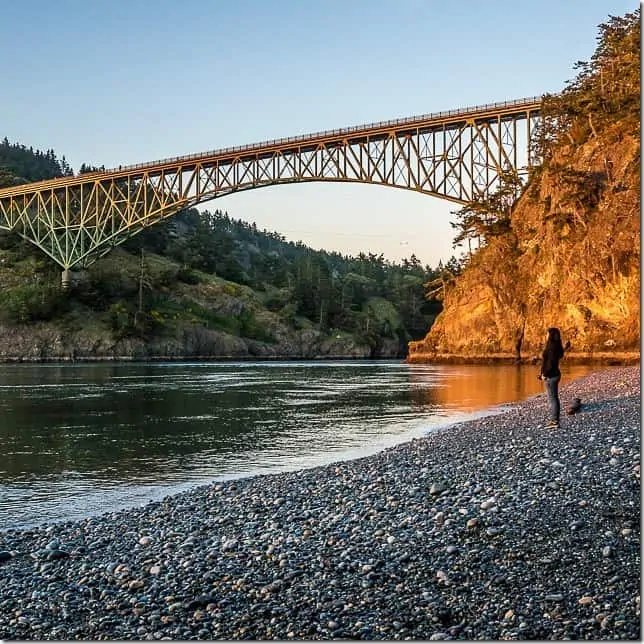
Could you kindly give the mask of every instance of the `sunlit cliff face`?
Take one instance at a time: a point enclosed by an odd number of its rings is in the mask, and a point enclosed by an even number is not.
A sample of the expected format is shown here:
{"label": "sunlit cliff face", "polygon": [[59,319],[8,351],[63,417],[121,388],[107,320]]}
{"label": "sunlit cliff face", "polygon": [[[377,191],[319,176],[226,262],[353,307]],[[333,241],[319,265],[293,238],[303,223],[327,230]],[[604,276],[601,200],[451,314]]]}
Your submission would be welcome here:
{"label": "sunlit cliff face", "polygon": [[[570,339],[573,352],[589,352],[639,350],[640,300],[639,233],[639,138],[625,135],[605,148],[593,140],[580,148],[569,161],[587,167],[599,166],[606,159],[613,159],[613,184],[607,184],[597,207],[585,213],[583,221],[559,226],[552,215],[565,209],[570,201],[564,186],[555,187],[549,172],[544,173],[536,193],[537,199],[522,198],[513,215],[513,229],[518,241],[518,257],[510,258],[501,240],[493,240],[461,275],[444,300],[444,309],[424,341],[410,348],[410,354],[428,351],[465,354],[515,353],[517,340],[523,331],[521,351],[524,358],[539,355],[543,342],[543,329],[551,325],[560,328],[564,342]],[[550,212],[545,212],[540,195],[549,195]]]}
{"label": "sunlit cliff face", "polygon": [[[494,239],[475,256],[446,294],[443,311],[424,340],[410,346],[410,355],[437,352],[467,355],[501,353],[515,355],[517,341],[521,336],[521,355],[528,358],[539,355],[543,344],[543,330],[549,326],[559,327],[564,341],[570,340],[573,352],[639,351],[640,306],[639,137],[631,132],[622,132],[618,138],[614,132],[606,143],[593,139],[574,149],[570,147],[554,157],[555,170],[546,169],[528,192],[520,199],[512,216],[512,233],[517,238],[514,245],[504,238]],[[555,175],[565,164],[587,174],[604,176],[600,197],[595,206],[583,211],[566,184]],[[611,169],[610,175],[600,175],[607,162]]]}
{"label": "sunlit cliff face", "polygon": [[541,115],[543,150],[543,164],[534,170],[526,188],[512,210],[509,227],[498,233],[488,235],[487,243],[471,255],[453,286],[445,292],[444,308],[424,340],[410,345],[410,356],[435,353],[454,353],[462,355],[516,354],[519,349],[524,358],[540,354],[543,328],[558,326],[565,341],[570,340],[573,352],[640,352],[640,24],[638,12],[621,17],[612,17],[600,30],[597,50],[590,62],[576,65],[583,71],[560,94],[544,98]]}

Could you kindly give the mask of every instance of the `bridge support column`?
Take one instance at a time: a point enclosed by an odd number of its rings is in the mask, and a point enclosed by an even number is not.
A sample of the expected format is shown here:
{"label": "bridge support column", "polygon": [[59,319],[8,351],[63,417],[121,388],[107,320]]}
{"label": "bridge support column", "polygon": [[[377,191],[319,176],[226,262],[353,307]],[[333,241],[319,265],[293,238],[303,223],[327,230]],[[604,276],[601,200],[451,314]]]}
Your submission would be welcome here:
{"label": "bridge support column", "polygon": [[67,291],[69,289],[70,281],[70,273],[69,269],[65,268],[62,272],[62,287],[63,291]]}

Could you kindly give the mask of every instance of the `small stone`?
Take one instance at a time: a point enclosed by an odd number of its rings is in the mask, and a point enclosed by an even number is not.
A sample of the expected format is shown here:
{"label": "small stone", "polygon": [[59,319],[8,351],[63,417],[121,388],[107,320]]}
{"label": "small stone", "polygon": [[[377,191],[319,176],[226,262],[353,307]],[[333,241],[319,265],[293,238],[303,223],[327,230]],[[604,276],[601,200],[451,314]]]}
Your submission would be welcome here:
{"label": "small stone", "polygon": [[149,545],[153,542],[153,538],[149,536],[145,535],[139,539],[138,543],[143,546],[145,546]]}
{"label": "small stone", "polygon": [[467,521],[466,526],[468,529],[472,529],[477,527],[479,524],[479,519],[477,518],[472,518]]}
{"label": "small stone", "polygon": [[545,596],[545,600],[548,601],[559,602],[563,601],[563,594],[559,593],[553,593]]}
{"label": "small stone", "polygon": [[592,603],[593,603],[593,598],[590,596],[582,596],[577,602],[581,605],[588,605]]}
{"label": "small stone", "polygon": [[226,539],[222,542],[221,549],[223,551],[229,551],[235,549],[237,545],[237,540],[233,538],[229,538],[231,539]]}
{"label": "small stone", "polygon": [[0,562],[8,561],[8,560],[12,558],[11,552],[3,550],[0,550]]}
{"label": "small stone", "polygon": [[484,510],[488,510],[496,506],[497,504],[497,499],[494,497],[490,497],[490,498],[484,501],[480,504],[480,508]]}
{"label": "small stone", "polygon": [[602,556],[607,558],[612,556],[613,552],[613,548],[610,546],[605,546],[602,550]]}
{"label": "small stone", "polygon": [[430,495],[437,495],[441,493],[446,490],[446,486],[444,482],[442,481],[437,481],[432,484],[429,491]]}
{"label": "small stone", "polygon": [[436,577],[438,581],[445,583],[449,582],[449,578],[447,574],[443,571],[439,569],[436,573]]}

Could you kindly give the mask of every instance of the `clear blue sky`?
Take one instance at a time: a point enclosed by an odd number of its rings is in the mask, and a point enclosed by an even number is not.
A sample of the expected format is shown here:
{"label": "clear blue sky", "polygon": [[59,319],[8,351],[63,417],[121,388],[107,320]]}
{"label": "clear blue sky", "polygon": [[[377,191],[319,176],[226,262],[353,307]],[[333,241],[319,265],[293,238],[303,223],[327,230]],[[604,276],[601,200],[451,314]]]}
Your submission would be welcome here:
{"label": "clear blue sky", "polygon": [[[77,171],[82,162],[109,167],[346,126],[559,91],[575,76],[574,62],[592,57],[600,23],[638,8],[634,1],[564,0],[473,2],[398,0],[257,1],[253,0],[113,0],[102,2],[74,0],[3,2],[0,23],[0,57],[3,62],[0,96],[0,136],[41,149],[52,148]],[[368,185],[314,183],[261,188],[205,203],[204,208],[228,210],[229,214],[313,246],[357,255],[360,251],[381,253],[395,261],[413,254],[432,266],[452,256],[450,214],[457,205],[408,191]]]}

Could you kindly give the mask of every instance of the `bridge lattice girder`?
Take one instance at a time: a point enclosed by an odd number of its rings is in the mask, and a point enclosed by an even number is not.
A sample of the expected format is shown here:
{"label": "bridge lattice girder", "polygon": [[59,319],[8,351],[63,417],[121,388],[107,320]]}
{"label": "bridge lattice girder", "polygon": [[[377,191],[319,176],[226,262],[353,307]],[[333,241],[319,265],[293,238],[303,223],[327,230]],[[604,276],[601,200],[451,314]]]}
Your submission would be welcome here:
{"label": "bridge lattice girder", "polygon": [[495,188],[501,171],[509,169],[525,172],[534,162],[531,147],[531,133],[539,116],[540,98],[533,98],[330,131],[221,150],[7,188],[0,190],[0,228],[17,232],[49,255],[65,269],[88,265],[129,237],[187,207],[238,191],[283,183],[314,181],[341,181],[377,184],[411,190],[461,203],[486,195]]}

